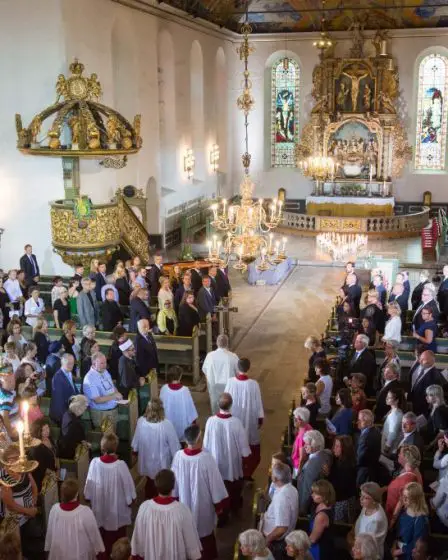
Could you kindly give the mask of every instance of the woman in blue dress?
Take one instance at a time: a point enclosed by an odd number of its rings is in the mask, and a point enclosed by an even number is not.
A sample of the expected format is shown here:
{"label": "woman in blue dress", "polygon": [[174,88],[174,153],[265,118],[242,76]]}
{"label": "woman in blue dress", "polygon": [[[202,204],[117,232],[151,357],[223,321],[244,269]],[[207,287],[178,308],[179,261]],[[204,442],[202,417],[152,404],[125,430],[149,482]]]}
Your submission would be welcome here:
{"label": "woman in blue dress", "polygon": [[351,435],[353,430],[353,418],[352,399],[350,390],[346,388],[338,390],[336,397],[336,403],[339,407],[335,414],[331,419],[331,422],[337,431],[334,432],[328,431],[331,435]]}
{"label": "woman in blue dress", "polygon": [[310,533],[311,548],[310,550],[313,560],[322,560],[331,559],[334,550],[333,543],[332,529],[333,521],[333,507],[335,503],[335,491],[331,483],[326,480],[319,480],[312,485],[311,497],[315,505],[314,513],[311,515],[309,531]]}
{"label": "woman in blue dress", "polygon": [[434,319],[432,309],[429,307],[423,307],[421,314],[423,322],[413,333],[413,337],[422,345],[424,350],[429,350],[436,352],[437,323]]}
{"label": "woman in blue dress", "polygon": [[428,507],[426,501],[422,485],[415,482],[411,482],[406,485],[403,490],[402,497],[398,503],[394,513],[392,522],[396,521],[396,541],[392,550],[392,557],[404,560],[412,560],[412,552],[418,540],[426,537],[429,531]]}

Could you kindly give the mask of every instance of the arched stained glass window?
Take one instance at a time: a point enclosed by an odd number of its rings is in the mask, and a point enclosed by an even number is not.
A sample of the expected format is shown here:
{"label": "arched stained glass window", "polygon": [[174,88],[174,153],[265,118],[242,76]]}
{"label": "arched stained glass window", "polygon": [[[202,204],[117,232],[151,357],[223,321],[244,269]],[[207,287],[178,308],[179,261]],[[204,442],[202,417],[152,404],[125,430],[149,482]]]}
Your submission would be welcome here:
{"label": "arched stained glass window", "polygon": [[416,142],[415,159],[415,169],[428,170],[445,170],[445,160],[447,125],[447,111],[445,104],[448,91],[448,58],[438,54],[430,54],[423,59],[419,65],[418,86]]}
{"label": "arched stained glass window", "polygon": [[275,63],[272,68],[271,83],[271,166],[276,167],[296,167],[295,146],[298,141],[300,69],[296,61],[284,57]]}

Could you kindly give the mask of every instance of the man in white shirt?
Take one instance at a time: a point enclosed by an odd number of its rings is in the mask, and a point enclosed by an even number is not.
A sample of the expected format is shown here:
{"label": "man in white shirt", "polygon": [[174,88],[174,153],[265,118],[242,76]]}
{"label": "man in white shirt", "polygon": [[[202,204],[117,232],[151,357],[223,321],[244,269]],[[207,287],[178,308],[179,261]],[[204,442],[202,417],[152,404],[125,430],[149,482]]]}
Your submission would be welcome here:
{"label": "man in white shirt", "polygon": [[[203,447],[212,454],[216,461],[230,499],[230,508],[233,513],[237,513],[241,506],[243,482],[243,459],[251,454],[246,432],[241,421],[230,413],[232,405],[232,396],[224,392],[219,398],[219,411],[216,415],[209,418],[206,423]],[[228,511],[222,517],[224,523]]]}
{"label": "man in white shirt", "polygon": [[175,485],[175,476],[171,470],[164,469],[157,474],[155,480],[158,495],[153,499],[143,502],[139,509],[135,523],[131,544],[132,550],[132,558],[140,560],[199,560],[201,556],[201,545],[192,514],[187,506],[175,500],[171,495]]}
{"label": "man in white shirt", "polygon": [[250,360],[246,358],[241,358],[238,363],[238,372],[236,376],[229,379],[225,388],[225,393],[229,393],[232,397],[233,402],[232,409],[232,414],[236,417],[240,419],[246,431],[251,451],[251,455],[243,462],[244,479],[252,481],[252,475],[256,469],[260,461],[260,436],[259,429],[263,422],[264,416],[264,412],[260,389],[259,385],[257,381],[249,378],[247,374],[250,368]]}
{"label": "man in white shirt", "polygon": [[291,483],[291,471],[288,465],[282,464],[275,464],[272,469],[271,479],[275,489],[272,500],[260,523],[260,528],[266,539],[266,543],[273,553],[275,558],[284,556],[285,546],[285,538],[289,533],[295,529],[298,516],[298,491]]}
{"label": "man in white shirt", "polygon": [[107,360],[104,354],[98,352],[92,356],[92,367],[86,375],[83,381],[83,392],[88,399],[92,421],[96,428],[101,428],[102,423],[105,418],[109,418],[112,424],[113,429],[115,432],[118,416],[118,405],[117,401],[123,398],[121,394],[116,389],[114,385],[110,374],[107,370]]}
{"label": "man in white shirt", "polygon": [[198,414],[189,389],[181,384],[182,370],[180,366],[172,366],[168,373],[168,379],[169,383],[162,386],[160,393],[160,398],[163,403],[166,417],[175,427],[179,440],[183,441],[185,429],[192,424],[198,419]]}
{"label": "man in white shirt", "polygon": [[197,425],[186,427],[184,438],[187,444],[186,448],[177,452],[173,460],[172,469],[176,478],[176,485],[173,495],[179,497],[180,502],[186,505],[192,511],[203,550],[201,560],[215,560],[218,556],[214,531],[217,519],[217,515],[223,511],[228,495],[217,464],[212,455],[207,451],[202,449],[200,444],[201,430]]}
{"label": "man in white shirt", "polygon": [[238,356],[228,350],[229,341],[227,336],[223,334],[217,337],[217,350],[208,353],[204,361],[202,369],[206,377],[208,390],[210,399],[212,415],[216,413],[218,409],[217,402],[219,397],[224,391],[228,380],[233,377],[238,373]]}
{"label": "man in white shirt", "polygon": [[[17,310],[19,309],[19,303],[23,298],[23,294],[19,282],[17,278],[17,269],[11,269],[8,273],[8,277],[3,286],[10,300],[14,304],[14,309]],[[12,316],[14,312],[10,312],[10,316]]]}

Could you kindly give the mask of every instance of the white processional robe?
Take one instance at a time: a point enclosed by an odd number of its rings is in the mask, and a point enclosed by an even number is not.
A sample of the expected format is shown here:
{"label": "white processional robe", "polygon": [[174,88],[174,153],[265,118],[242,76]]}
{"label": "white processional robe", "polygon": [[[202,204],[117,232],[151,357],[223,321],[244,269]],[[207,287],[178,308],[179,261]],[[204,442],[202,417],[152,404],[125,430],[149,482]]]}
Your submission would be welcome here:
{"label": "white processional robe", "polygon": [[176,431],[179,440],[184,440],[184,431],[190,424],[199,417],[190,392],[188,388],[183,386],[179,388],[171,388],[168,383],[161,388],[160,397],[164,405],[165,415],[167,419],[171,421]]}
{"label": "white processional robe", "polygon": [[232,377],[236,376],[238,372],[238,356],[226,349],[219,348],[216,350],[208,353],[204,361],[202,368],[207,380],[207,384],[211,402],[211,408],[213,413],[218,410],[217,402],[221,393],[223,393],[228,380]]}
{"label": "white processional robe", "polygon": [[49,551],[48,560],[95,560],[98,553],[106,551],[92,510],[88,507],[83,505],[78,505],[73,511],[65,511],[61,509],[61,505],[57,502],[50,511],[45,543],[45,551]]}
{"label": "white processional robe", "polygon": [[189,455],[187,450],[181,450],[176,453],[171,468],[175,475],[176,483],[173,495],[179,497],[180,502],[184,504],[191,510],[200,538],[206,537],[212,534],[216,525],[217,518],[214,506],[229,496],[226,489],[216,461],[208,451],[202,450],[197,454]]}
{"label": "white processional robe", "polygon": [[173,458],[175,454],[180,448],[179,439],[172,423],[166,419],[157,423],[150,423],[144,417],[140,417],[137,423],[136,429],[132,443],[132,448],[134,452],[138,453],[138,471],[141,476],[145,475],[154,480],[156,474],[163,469],[170,469]]}
{"label": "white processional robe", "polygon": [[228,380],[224,393],[229,393],[232,397],[233,402],[232,407],[232,415],[240,419],[246,431],[248,439],[250,445],[260,445],[259,419],[264,419],[264,412],[259,385],[257,381],[246,377],[237,376]]}
{"label": "white processional robe", "polygon": [[131,543],[132,555],[142,556],[146,560],[197,560],[201,558],[201,552],[202,548],[192,514],[185,505],[176,501],[165,505],[157,503],[153,500],[146,500],[140,507],[136,519]]}
{"label": "white processional robe", "polygon": [[215,415],[207,420],[204,434],[203,447],[212,454],[216,461],[223,480],[232,481],[237,480],[243,477],[242,457],[248,457],[251,453],[246,432],[240,420],[232,415],[222,417]]}
{"label": "white processional robe", "polygon": [[120,460],[105,464],[100,458],[94,458],[90,464],[84,491],[85,498],[90,501],[98,526],[108,531],[116,531],[121,527],[131,525],[131,503],[136,497],[135,485],[128,467],[124,461]]}

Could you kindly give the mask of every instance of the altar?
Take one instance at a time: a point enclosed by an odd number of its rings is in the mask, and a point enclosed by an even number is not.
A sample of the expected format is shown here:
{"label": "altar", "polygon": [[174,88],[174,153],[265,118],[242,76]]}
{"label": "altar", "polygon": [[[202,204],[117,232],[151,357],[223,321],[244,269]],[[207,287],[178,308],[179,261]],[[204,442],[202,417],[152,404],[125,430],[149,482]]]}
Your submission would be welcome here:
{"label": "altar", "polygon": [[357,196],[308,196],[306,199],[306,213],[311,215],[324,216],[351,217],[373,217],[394,216],[394,197],[377,197],[373,196],[369,197]]}

